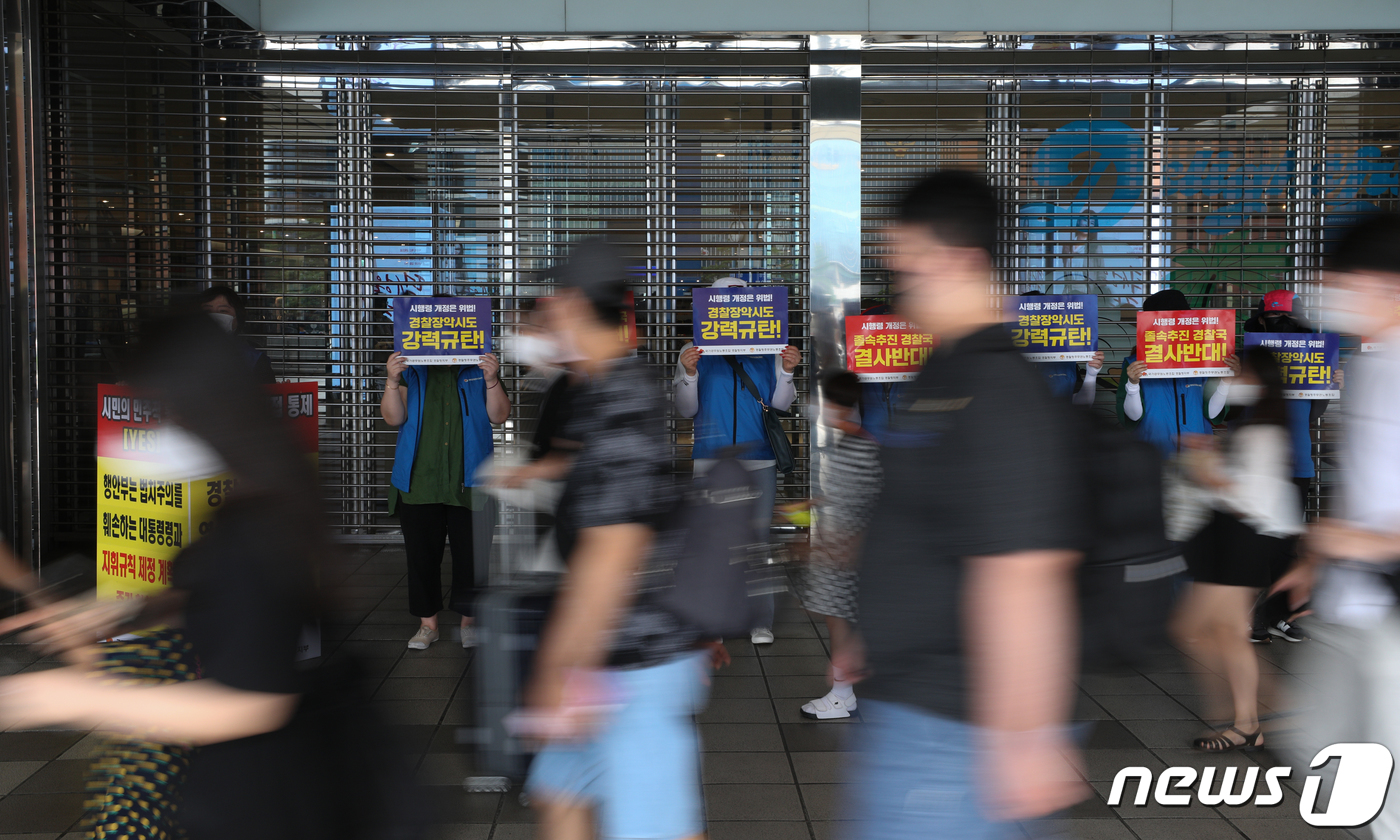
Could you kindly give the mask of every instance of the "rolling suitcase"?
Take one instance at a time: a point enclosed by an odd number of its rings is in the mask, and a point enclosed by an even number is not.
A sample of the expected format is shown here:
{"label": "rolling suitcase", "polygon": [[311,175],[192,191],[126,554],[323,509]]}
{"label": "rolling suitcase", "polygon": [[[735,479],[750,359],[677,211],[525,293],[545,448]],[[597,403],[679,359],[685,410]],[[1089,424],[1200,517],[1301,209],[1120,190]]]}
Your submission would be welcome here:
{"label": "rolling suitcase", "polygon": [[534,511],[497,501],[498,516],[491,548],[488,585],[476,601],[477,644],[473,664],[476,706],[475,725],[458,731],[458,741],[475,745],[475,774],[464,781],[467,789],[476,792],[504,791],[523,780],[533,753],[531,746],[510,734],[505,723],[507,716],[521,706],[521,694],[530,674],[535,652],[561,578],[561,574],[519,570],[531,567],[544,539],[553,539],[553,533],[544,532]]}

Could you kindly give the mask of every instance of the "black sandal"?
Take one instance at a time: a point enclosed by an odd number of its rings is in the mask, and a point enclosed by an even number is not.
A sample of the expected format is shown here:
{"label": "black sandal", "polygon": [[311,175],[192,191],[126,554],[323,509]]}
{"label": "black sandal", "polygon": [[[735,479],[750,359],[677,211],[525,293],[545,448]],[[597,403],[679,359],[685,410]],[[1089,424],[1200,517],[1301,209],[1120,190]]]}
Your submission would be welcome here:
{"label": "black sandal", "polygon": [[[1253,734],[1248,734],[1232,725],[1222,730],[1222,734],[1214,736],[1197,738],[1192,741],[1192,747],[1196,750],[1206,752],[1220,753],[1238,750],[1247,751],[1260,748],[1258,741],[1262,733],[1262,727],[1256,729]],[[1223,734],[1232,731],[1239,735],[1244,739],[1242,743],[1237,743]]]}

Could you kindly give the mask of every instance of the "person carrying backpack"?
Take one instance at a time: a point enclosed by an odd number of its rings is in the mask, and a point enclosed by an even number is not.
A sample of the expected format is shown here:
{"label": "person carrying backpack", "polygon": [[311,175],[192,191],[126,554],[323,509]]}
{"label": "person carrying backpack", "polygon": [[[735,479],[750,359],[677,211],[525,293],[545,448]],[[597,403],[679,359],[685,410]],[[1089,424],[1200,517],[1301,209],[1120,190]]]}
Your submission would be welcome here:
{"label": "person carrying backpack", "polygon": [[700,752],[693,716],[705,699],[709,654],[701,649],[702,634],[650,598],[638,598],[638,580],[674,506],[670,473],[671,455],[661,395],[644,363],[630,355],[617,330],[624,304],[625,266],[613,247],[592,239],[576,246],[567,263],[552,272],[560,291],[542,307],[547,332],[579,357],[574,366],[584,380],[573,396],[566,438],[579,444],[570,456],[557,518],[561,551],[568,569],[541,637],[519,724],[522,733],[546,742],[530,768],[526,789],[540,816],[540,835],[548,840],[586,836],[653,838],[697,838],[704,829],[699,780]]}

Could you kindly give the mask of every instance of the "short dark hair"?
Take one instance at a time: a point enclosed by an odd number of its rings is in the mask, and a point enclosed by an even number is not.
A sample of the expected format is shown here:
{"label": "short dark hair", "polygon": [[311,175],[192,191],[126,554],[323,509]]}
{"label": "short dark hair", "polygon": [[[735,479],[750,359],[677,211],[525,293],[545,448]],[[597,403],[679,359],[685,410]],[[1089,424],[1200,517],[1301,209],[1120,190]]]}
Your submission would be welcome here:
{"label": "short dark hair", "polygon": [[198,295],[198,301],[201,305],[212,302],[219,297],[224,297],[234,309],[238,328],[243,329],[246,324],[246,307],[243,298],[232,288],[226,285],[215,285],[205,289]]}
{"label": "short dark hair", "polygon": [[1328,258],[1327,264],[1332,270],[1352,272],[1369,270],[1390,273],[1400,273],[1400,215],[1393,212],[1377,212],[1370,214],[1343,234],[1337,242]]}
{"label": "short dark hair", "polygon": [[860,383],[858,377],[852,372],[845,370],[835,370],[823,375],[821,381],[821,391],[823,399],[829,401],[846,408],[854,407],[860,399]]}
{"label": "short dark hair", "polygon": [[1277,359],[1268,348],[1258,345],[1245,348],[1240,355],[1241,369],[1252,372],[1260,381],[1264,388],[1264,395],[1246,412],[1245,423],[1256,424],[1273,424],[1287,428],[1289,424],[1287,406],[1284,396],[1284,381],[1282,371]]}
{"label": "short dark hair", "polygon": [[906,224],[927,226],[938,240],[954,247],[976,247],[984,250],[991,256],[995,256],[999,215],[998,201],[995,192],[985,179],[972,172],[957,170],[939,170],[926,176],[911,187],[899,206],[899,221]]}

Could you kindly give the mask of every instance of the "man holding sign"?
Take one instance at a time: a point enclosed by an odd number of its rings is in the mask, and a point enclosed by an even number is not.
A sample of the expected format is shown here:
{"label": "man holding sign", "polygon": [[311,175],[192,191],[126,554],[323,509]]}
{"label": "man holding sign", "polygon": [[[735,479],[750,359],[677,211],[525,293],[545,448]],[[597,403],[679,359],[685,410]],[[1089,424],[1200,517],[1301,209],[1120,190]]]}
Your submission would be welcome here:
{"label": "man holding sign", "polygon": [[1228,378],[1239,372],[1239,360],[1234,354],[1234,314],[1232,310],[1191,310],[1183,292],[1169,288],[1148,297],[1138,317],[1138,344],[1123,361],[1125,376],[1120,380],[1119,403],[1124,425],[1136,429],[1140,437],[1154,444],[1168,459],[1178,452],[1183,434],[1211,434],[1213,420],[1222,414],[1228,397]]}
{"label": "man holding sign", "polygon": [[[766,437],[761,398],[771,408],[785,412],[796,397],[792,376],[801,357],[797,349],[786,342],[787,289],[774,286],[748,287],[744,280],[730,276],[716,281],[710,289],[695,289],[693,305],[694,341],[682,349],[674,382],[676,408],[681,416],[694,418],[694,475],[703,476],[727,448],[742,447],[741,462],[755,477],[760,493],[754,508],[754,524],[760,544],[767,544],[776,495],[776,456]],[[752,630],[751,639],[754,644],[772,644],[772,596],[766,599],[767,618]]]}
{"label": "man holding sign", "polygon": [[490,300],[483,298],[399,298],[394,301],[395,351],[389,358],[380,414],[388,425],[399,428],[387,510],[400,517],[407,558],[410,613],[420,618],[420,627],[408,643],[410,649],[423,650],[438,639],[438,613],[442,610],[441,567],[445,545],[450,542],[454,569],[448,606],[461,614],[461,646],[468,647],[475,642],[470,614],[475,592],[472,483],[478,466],[493,452],[492,425],[506,421],[511,404],[498,377],[499,361],[489,350],[491,331]]}

